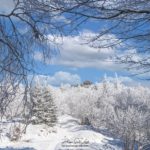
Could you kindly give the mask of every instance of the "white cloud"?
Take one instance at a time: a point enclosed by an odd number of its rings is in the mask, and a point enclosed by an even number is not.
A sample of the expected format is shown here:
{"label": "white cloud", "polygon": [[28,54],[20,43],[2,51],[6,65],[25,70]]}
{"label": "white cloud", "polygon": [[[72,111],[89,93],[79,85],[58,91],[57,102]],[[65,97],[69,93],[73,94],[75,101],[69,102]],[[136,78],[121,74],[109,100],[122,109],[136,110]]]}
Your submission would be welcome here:
{"label": "white cloud", "polygon": [[68,84],[75,85],[80,83],[81,81],[80,76],[76,74],[72,74],[68,72],[58,71],[60,72],[56,72],[53,76],[37,75],[34,77],[34,81],[44,84],[48,84],[56,86],[58,86],[62,84]]}
{"label": "white cloud", "polygon": [[44,55],[40,52],[36,51],[34,54],[34,58],[35,60],[44,61],[43,56]]}
{"label": "white cloud", "polygon": [[[113,82],[115,80],[117,80],[122,83],[127,84],[134,84],[135,81],[131,78],[126,76],[120,76],[116,77],[107,77],[107,80]],[[137,82],[136,81],[136,83],[137,83]]]}
{"label": "white cloud", "polygon": [[128,76],[118,76],[115,72],[115,76],[109,76],[105,75],[104,77],[107,81],[112,82],[116,82],[116,81],[120,83],[124,83],[122,84],[133,87],[141,85],[141,86],[150,87],[149,82],[145,81],[147,80],[142,80],[138,78],[137,79],[134,75],[134,77]]}
{"label": "white cloud", "polygon": [[[56,56],[58,57],[53,58],[48,62],[47,63],[51,64],[55,64],[73,67],[78,68],[90,67],[94,68],[110,70],[116,70],[121,68],[121,65],[115,64],[112,60],[112,59],[118,51],[117,49],[109,48],[96,48],[92,47],[88,44],[84,44],[87,40],[87,38],[95,37],[97,34],[90,31],[83,31],[85,32],[78,34],[80,35],[72,36],[67,36],[63,37],[63,40],[58,38],[55,42],[59,44],[60,44],[60,55]],[[102,38],[99,42],[101,41],[101,45],[106,46],[108,42],[108,40],[111,37],[112,40],[109,40],[110,43],[112,43],[116,40],[117,40],[115,36],[113,35],[109,35],[102,37]],[[35,59],[42,61],[42,54],[38,54],[35,54]],[[53,41],[52,38],[53,38],[50,34],[49,36],[50,40]],[[96,43],[93,44],[97,46],[98,46],[98,42]]]}

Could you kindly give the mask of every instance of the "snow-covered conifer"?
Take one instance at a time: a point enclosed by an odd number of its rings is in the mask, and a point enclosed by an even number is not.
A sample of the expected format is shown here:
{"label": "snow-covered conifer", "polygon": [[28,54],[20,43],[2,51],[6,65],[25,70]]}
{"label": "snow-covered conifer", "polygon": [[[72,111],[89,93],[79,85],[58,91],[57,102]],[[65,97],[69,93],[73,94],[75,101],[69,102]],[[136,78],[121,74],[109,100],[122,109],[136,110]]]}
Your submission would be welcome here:
{"label": "snow-covered conifer", "polygon": [[36,86],[32,89],[31,95],[31,99],[33,104],[32,114],[33,118],[32,116],[32,122],[36,124],[45,124],[49,126],[54,126],[57,121],[56,107],[55,105],[50,91],[49,88],[46,87]]}

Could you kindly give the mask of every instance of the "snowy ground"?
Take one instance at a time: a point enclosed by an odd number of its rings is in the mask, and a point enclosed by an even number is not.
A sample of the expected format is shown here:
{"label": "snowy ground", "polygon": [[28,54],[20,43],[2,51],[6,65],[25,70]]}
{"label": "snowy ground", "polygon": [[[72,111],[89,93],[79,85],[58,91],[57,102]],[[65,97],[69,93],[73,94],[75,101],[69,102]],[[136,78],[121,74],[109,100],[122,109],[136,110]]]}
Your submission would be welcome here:
{"label": "snowy ground", "polygon": [[90,127],[84,126],[79,125],[78,120],[66,115],[64,116],[59,118],[59,122],[55,129],[50,129],[44,126],[36,125],[30,125],[27,129],[27,133],[23,136],[19,142],[11,142],[6,138],[2,137],[0,143],[0,150],[122,150],[119,146],[119,141],[100,133],[100,132],[93,131]]}

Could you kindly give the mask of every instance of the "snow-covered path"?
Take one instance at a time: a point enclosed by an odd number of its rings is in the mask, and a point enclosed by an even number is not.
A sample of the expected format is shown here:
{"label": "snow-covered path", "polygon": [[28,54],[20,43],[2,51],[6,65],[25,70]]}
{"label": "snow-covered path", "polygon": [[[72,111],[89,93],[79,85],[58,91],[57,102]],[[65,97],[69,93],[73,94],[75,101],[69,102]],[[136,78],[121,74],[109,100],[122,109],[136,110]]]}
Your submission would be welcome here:
{"label": "snow-covered path", "polygon": [[0,142],[0,150],[106,150],[104,149],[110,150],[109,145],[114,144],[110,146],[112,147],[116,150],[120,150],[120,148],[115,145],[115,140],[112,138],[103,135],[98,132],[93,131],[90,127],[79,125],[79,124],[78,120],[73,118],[70,116],[65,115],[65,116],[59,118],[59,122],[55,129],[50,129],[46,127],[37,125],[31,125],[28,127],[26,135],[23,135],[22,139],[18,142],[10,142],[7,140],[2,140],[2,142]]}

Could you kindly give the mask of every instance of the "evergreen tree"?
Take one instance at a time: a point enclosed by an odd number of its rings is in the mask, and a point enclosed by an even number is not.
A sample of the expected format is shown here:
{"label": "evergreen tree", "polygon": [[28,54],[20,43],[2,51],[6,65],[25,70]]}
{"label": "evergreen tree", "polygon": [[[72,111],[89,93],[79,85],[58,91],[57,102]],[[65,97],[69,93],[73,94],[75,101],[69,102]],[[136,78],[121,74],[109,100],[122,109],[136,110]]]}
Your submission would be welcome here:
{"label": "evergreen tree", "polygon": [[32,123],[37,124],[41,124],[43,123],[49,126],[54,126],[57,121],[56,108],[56,106],[55,105],[49,89],[45,87],[41,87],[35,86],[31,93],[31,99],[33,103],[32,116],[33,116],[32,119]]}
{"label": "evergreen tree", "polygon": [[43,119],[45,123],[46,124],[50,126],[54,126],[57,121],[57,112],[56,114],[57,110],[54,102],[50,91],[48,87],[45,87],[43,90],[43,95],[44,103],[43,110],[44,108]]}

